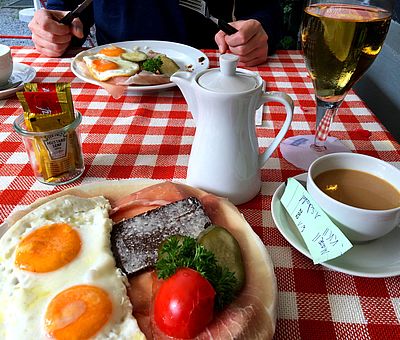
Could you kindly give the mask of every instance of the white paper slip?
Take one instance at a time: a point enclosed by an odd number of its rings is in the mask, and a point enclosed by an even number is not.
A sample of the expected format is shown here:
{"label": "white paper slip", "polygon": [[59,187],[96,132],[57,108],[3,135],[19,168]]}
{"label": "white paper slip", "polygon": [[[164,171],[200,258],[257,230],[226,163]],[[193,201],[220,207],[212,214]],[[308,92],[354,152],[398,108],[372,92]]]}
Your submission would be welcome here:
{"label": "white paper slip", "polygon": [[322,263],[337,257],[343,254],[353,246],[351,243],[341,231],[330,219],[322,209],[317,204],[301,184],[293,178],[289,178],[283,196],[282,194],[281,202],[294,222],[306,244],[312,258],[315,264]]}

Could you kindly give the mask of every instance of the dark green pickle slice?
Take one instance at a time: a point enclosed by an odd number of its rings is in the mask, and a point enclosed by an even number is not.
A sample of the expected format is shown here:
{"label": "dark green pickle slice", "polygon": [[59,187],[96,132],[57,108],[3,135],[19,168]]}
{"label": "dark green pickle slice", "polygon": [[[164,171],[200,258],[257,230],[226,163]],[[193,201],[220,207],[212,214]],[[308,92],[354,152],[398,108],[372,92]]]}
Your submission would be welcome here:
{"label": "dark green pickle slice", "polygon": [[212,225],[200,233],[196,241],[214,254],[218,264],[223,267],[227,267],[229,271],[233,272],[237,279],[237,286],[235,290],[237,292],[242,288],[245,282],[245,273],[241,251],[240,247],[237,241],[231,233],[223,227],[215,225]]}
{"label": "dark green pickle slice", "polygon": [[122,59],[133,62],[141,62],[146,60],[147,58],[147,57],[146,53],[139,51],[134,51],[132,52],[122,53],[121,56]]}
{"label": "dark green pickle slice", "polygon": [[178,65],[177,65],[175,61],[168,57],[164,55],[160,55],[160,58],[162,62],[162,64],[160,68],[161,73],[166,75],[170,76],[180,69]]}

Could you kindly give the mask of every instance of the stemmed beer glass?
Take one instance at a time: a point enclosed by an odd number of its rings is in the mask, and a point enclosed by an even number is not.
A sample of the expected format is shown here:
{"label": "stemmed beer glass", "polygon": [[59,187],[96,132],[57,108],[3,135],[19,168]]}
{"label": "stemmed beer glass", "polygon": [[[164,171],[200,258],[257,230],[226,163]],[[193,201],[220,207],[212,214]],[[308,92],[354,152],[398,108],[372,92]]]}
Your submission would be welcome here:
{"label": "stemmed beer glass", "polygon": [[328,136],[332,121],[346,94],[373,62],[382,48],[390,23],[393,5],[393,0],[309,0],[305,9],[301,30],[301,40],[306,66],[314,87],[316,103],[316,132],[314,136],[307,135],[290,137],[282,142],[281,149],[284,158],[298,167],[307,170],[312,161],[321,156],[328,153],[350,150],[338,140]]}

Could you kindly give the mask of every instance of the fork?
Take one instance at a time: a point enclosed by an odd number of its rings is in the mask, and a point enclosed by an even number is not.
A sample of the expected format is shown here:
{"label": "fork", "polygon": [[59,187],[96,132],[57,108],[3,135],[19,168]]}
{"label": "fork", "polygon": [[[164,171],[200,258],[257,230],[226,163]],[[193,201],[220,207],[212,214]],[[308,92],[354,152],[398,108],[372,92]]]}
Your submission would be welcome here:
{"label": "fork", "polygon": [[237,32],[238,32],[238,30],[223,20],[221,19],[216,18],[210,14],[207,3],[203,0],[179,0],[179,5],[181,6],[197,12],[201,14],[208,19],[209,19],[215,23],[222,31],[229,35],[231,35]]}

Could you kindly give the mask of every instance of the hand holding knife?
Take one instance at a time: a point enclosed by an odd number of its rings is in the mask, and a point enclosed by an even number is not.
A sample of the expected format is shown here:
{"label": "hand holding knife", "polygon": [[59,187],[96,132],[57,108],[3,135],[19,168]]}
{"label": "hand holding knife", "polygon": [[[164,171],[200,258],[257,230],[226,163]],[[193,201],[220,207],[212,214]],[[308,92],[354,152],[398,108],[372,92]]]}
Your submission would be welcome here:
{"label": "hand holding knife", "polygon": [[93,0],[85,0],[75,9],[67,14],[62,18],[59,21],[59,23],[61,23],[65,25],[70,25],[72,22],[74,18],[78,18],[85,9],[91,4]]}

